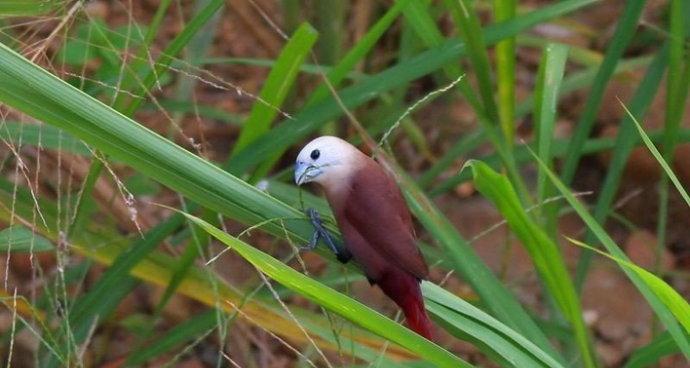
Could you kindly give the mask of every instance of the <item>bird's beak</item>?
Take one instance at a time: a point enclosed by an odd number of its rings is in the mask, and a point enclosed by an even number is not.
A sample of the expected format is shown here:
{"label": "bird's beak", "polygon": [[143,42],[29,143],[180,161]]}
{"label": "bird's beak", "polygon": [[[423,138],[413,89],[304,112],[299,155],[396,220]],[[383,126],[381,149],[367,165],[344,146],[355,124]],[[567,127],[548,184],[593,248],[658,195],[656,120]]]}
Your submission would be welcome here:
{"label": "bird's beak", "polygon": [[300,185],[310,182],[315,178],[322,173],[321,169],[313,165],[309,164],[305,162],[297,162],[295,166],[295,184]]}

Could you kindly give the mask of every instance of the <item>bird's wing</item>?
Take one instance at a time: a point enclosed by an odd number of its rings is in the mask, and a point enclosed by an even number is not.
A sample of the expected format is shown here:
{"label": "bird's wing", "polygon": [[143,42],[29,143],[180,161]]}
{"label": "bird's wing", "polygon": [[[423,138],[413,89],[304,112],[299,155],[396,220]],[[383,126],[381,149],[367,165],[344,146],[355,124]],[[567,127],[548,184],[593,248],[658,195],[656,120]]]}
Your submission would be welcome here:
{"label": "bird's wing", "polygon": [[377,163],[373,162],[358,171],[352,179],[349,194],[344,204],[344,214],[346,219],[382,256],[413,275],[421,279],[425,279],[428,273],[428,268],[420,252],[415,243],[413,227],[409,212],[399,189],[395,183],[383,170]]}

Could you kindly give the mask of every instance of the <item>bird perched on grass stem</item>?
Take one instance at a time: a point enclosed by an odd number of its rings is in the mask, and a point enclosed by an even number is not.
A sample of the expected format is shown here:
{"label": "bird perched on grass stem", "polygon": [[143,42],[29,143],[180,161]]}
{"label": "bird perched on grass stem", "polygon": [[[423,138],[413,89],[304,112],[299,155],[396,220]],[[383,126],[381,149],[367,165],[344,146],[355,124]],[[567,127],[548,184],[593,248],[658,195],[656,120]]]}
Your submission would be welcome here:
{"label": "bird perched on grass stem", "polygon": [[398,186],[376,161],[342,139],[330,136],[323,136],[313,140],[302,149],[296,160],[295,181],[297,185],[313,182],[321,186],[332,209],[345,243],[345,249],[338,248],[321,224],[318,214],[312,210],[307,211],[316,230],[310,246],[315,246],[319,238],[323,238],[342,262],[348,261],[350,254],[362,268],[370,283],[375,284],[402,309],[409,327],[426,338],[432,339],[433,327],[426,313],[419,283],[428,276],[428,268],[416,244],[411,216]]}

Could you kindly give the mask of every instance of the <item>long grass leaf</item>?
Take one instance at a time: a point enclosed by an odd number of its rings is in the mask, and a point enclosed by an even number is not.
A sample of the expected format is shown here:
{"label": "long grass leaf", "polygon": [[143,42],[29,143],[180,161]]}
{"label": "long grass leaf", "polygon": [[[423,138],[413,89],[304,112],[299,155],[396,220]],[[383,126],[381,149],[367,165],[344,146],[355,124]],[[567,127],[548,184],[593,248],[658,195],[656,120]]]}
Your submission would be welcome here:
{"label": "long grass leaf", "polygon": [[55,249],[52,243],[43,237],[35,234],[29,229],[22,225],[14,225],[1,230],[0,231],[0,252],[6,253],[17,253],[40,252],[50,251]]}
{"label": "long grass leaf", "polygon": [[194,316],[188,320],[175,326],[168,331],[160,338],[150,344],[136,348],[127,358],[126,364],[130,365],[140,365],[145,363],[149,360],[157,357],[183,343],[194,339],[209,332],[217,326],[217,311],[212,309]]}
{"label": "long grass leaf", "polygon": [[[240,293],[237,288],[218,279],[215,291],[208,272],[193,266],[181,282],[177,293],[191,298],[211,307],[218,307],[231,314],[237,313],[235,307],[241,306],[242,317],[258,327],[287,338],[297,343],[309,343],[304,334],[282,310],[277,304],[255,299],[247,299],[247,295]],[[90,259],[106,265],[111,265],[119,255],[125,252],[131,241],[100,227],[91,225],[75,236],[71,243],[72,250]],[[154,250],[132,267],[130,275],[155,286],[163,287],[170,284],[176,260],[165,254]],[[14,201],[15,205],[12,212],[8,207],[0,206],[0,219],[7,222],[9,218],[31,218],[35,205],[32,197],[28,190],[20,187],[15,190],[13,184],[0,179],[0,204]],[[352,344],[354,356],[367,360],[380,359],[383,342],[357,330],[348,329],[343,331],[339,337],[343,344]],[[303,324],[307,326],[318,346],[335,351],[337,350],[330,323],[324,318],[296,307],[292,307],[292,312],[300,317]],[[40,208],[47,220],[48,228],[38,224],[35,230],[43,236],[54,242],[61,236],[59,230],[56,226],[58,213],[57,205],[39,198]],[[413,358],[410,352],[397,346],[389,346],[383,359],[384,364],[392,365],[388,359],[407,360]]]}
{"label": "long grass leaf", "polygon": [[[541,62],[536,84],[535,91],[534,119],[537,125],[537,153],[542,161],[551,166],[553,134],[555,126],[556,114],[560,86],[562,81],[568,54],[568,47],[561,44],[550,44],[545,47]],[[537,186],[537,199],[539,203],[543,202],[547,197],[546,175],[541,169],[538,173]]]}
{"label": "long grass leaf", "polygon": [[30,145],[47,149],[58,150],[86,156],[90,156],[91,152],[85,144],[64,131],[48,125],[36,125],[10,121],[5,121],[0,126],[0,138],[14,144]]}
{"label": "long grass leaf", "polygon": [[[353,70],[358,63],[372,50],[376,43],[381,37],[390,27],[400,14],[401,10],[410,0],[396,1],[376,23],[370,27],[366,34],[353,46],[334,67],[326,72],[326,77],[334,88],[338,88],[345,79]],[[329,96],[330,92],[328,88],[325,84],[321,84],[310,96],[305,106],[311,106]]]}
{"label": "long grass leaf", "polygon": [[[52,123],[95,145],[111,156],[127,162],[133,167],[185,195],[208,208],[247,224],[265,223],[262,229],[282,237],[290,236],[293,241],[306,242],[311,234],[311,227],[301,213],[166,140],[71,86],[59,80],[6,48],[0,47],[0,63],[4,68],[0,73],[0,100],[30,113],[43,121]],[[208,283],[207,279],[196,272],[187,275],[179,287],[178,292],[212,305],[218,302],[210,284],[201,287],[199,283]],[[159,284],[167,284],[170,280],[173,262],[157,265],[142,261],[131,271],[137,276]],[[81,248],[85,253],[101,262],[113,260],[112,249],[100,248],[96,250]],[[255,323],[270,330],[280,327],[284,332],[291,330],[285,324],[278,326],[266,326],[272,322],[260,315],[252,315]],[[21,65],[31,68],[30,72],[12,73],[13,68]],[[325,329],[322,339],[333,337],[329,329]],[[224,298],[229,291],[223,288],[220,295]],[[237,296],[226,296],[238,301]],[[4,71],[9,71],[13,77],[9,77]],[[41,100],[39,105],[32,103]]]}
{"label": "long grass leaf", "polygon": [[491,350],[516,367],[527,367],[538,366],[555,368],[564,366],[541,349],[541,347],[492,317],[478,308],[436,285],[428,282],[422,282],[422,289],[424,294],[431,302],[428,308],[433,315],[438,319],[449,325],[449,333],[456,332],[463,336],[470,336],[478,343]]}
{"label": "long grass leaf", "polygon": [[471,365],[438,346],[407,329],[398,323],[385,317],[354,300],[300,273],[265,253],[223,232],[197,217],[185,213],[184,215],[236,252],[262,272],[287,287],[328,309],[361,326],[406,348],[424,358],[442,367],[471,367]]}
{"label": "long grass leaf", "polygon": [[[397,18],[401,10],[410,0],[403,0],[395,3],[367,32],[346,54],[337,64],[328,70],[325,70],[326,74],[325,77],[334,88],[338,88],[346,78],[350,75],[357,64],[373,49],[380,37],[384,34]],[[277,149],[272,153],[271,157],[262,162],[254,175],[255,179],[261,177],[271,169],[278,161],[284,152],[286,148],[281,149]],[[331,92],[327,84],[321,83],[312,93],[305,104],[305,107],[309,107],[325,100]],[[314,68],[315,73],[319,74],[325,71],[318,68]]]}
{"label": "long grass leaf", "polygon": [[635,117],[627,107],[626,105],[621,102],[621,104],[627,114],[634,123],[637,130],[646,146],[657,161],[680,194],[688,206],[690,206],[690,196],[683,186],[680,181],[664,158],[661,152],[656,147]]}
{"label": "long grass leaf", "polygon": [[671,336],[667,331],[655,337],[650,343],[649,343],[635,350],[630,356],[623,368],[640,368],[649,367],[658,362],[665,356],[678,353],[679,351],[678,347]]}
{"label": "long grass leaf", "polygon": [[[124,298],[132,292],[139,282],[129,274],[131,269],[150,253],[161,241],[184,222],[184,216],[178,215],[152,229],[141,239],[132,243],[128,250],[119,255],[108,270],[103,274],[88,292],[78,298],[71,307],[68,315],[70,331],[61,331],[61,337],[72,340],[77,344],[81,345],[88,336],[89,332],[94,325],[100,321],[107,319]],[[49,357],[44,360],[44,367],[57,367],[58,361]]]}
{"label": "long grass leaf", "polygon": [[473,171],[474,183],[478,190],[492,202],[507,221],[510,228],[521,241],[532,259],[540,276],[564,317],[569,321],[574,331],[576,341],[579,348],[584,365],[588,367],[597,367],[589,335],[583,319],[581,304],[569,275],[564,259],[558,246],[530,216],[522,206],[516,192],[507,178],[494,171],[487,165],[479,161],[470,161],[465,165]]}
{"label": "long grass leaf", "polygon": [[560,359],[544,334],[520,304],[512,293],[504,286],[452,224],[425,195],[410,178],[400,171],[398,177],[401,187],[405,189],[405,194],[411,210],[415,216],[442,247],[451,267],[459,273],[473,288],[481,298],[483,303],[492,313],[496,318],[536,343],[556,359]]}
{"label": "long grass leaf", "polygon": [[57,9],[59,6],[64,5],[62,1],[56,0],[5,0],[0,2],[0,16],[36,16],[49,13]]}
{"label": "long grass leaf", "polygon": [[[512,144],[515,134],[515,117],[516,97],[515,93],[516,77],[515,66],[516,68],[516,41],[513,36],[498,43],[495,50],[498,99],[498,112],[502,129],[507,141]],[[495,22],[505,21],[514,18],[516,14],[517,0],[493,0]]]}
{"label": "long grass leaf", "polygon": [[484,109],[485,115],[495,124],[500,124],[493,92],[493,88],[491,70],[488,54],[480,22],[474,7],[474,3],[466,0],[444,0],[445,5],[449,8],[457,26],[460,30],[460,36],[467,46],[467,53],[475,72]]}
{"label": "long grass leaf", "polygon": [[[627,114],[621,121],[615,143],[612,149],[612,156],[593,213],[594,218],[600,223],[605,223],[610,212],[610,208],[618,191],[621,178],[631,153],[638,139],[633,121]],[[658,90],[667,62],[667,47],[663,46],[658,52],[630,101],[631,110],[634,116],[644,116]],[[581,290],[594,253],[583,251],[578,260],[575,277],[576,287]],[[584,240],[591,244],[594,240],[594,236],[589,230]]]}
{"label": "long grass leaf", "polygon": [[633,36],[646,1],[647,0],[631,0],[625,2],[625,8],[622,15],[619,19],[616,29],[607,49],[604,59],[598,71],[594,82],[588,94],[584,109],[577,122],[575,132],[569,146],[570,153],[565,161],[561,175],[565,183],[569,184],[572,180],[582,155],[582,146],[589,135],[597,114],[602,103],[605,88],[626,48]]}
{"label": "long grass leaf", "polygon": [[295,81],[300,67],[316,42],[318,34],[314,28],[307,23],[303,23],[294,33],[283,48],[274,65],[264,83],[258,98],[253,105],[249,116],[245,122],[240,135],[234,145],[231,156],[243,149],[259,136],[270,130],[271,124],[277,115],[282,104]]}
{"label": "long grass leaf", "polygon": [[[223,7],[225,2],[222,0],[212,0],[209,4],[199,12],[189,21],[181,32],[168,44],[154,64],[154,68],[147,68],[143,78],[136,83],[136,89],[133,89],[134,94],[138,95],[145,91],[148,91],[156,82],[173,60],[174,57],[180,53],[193,37],[214,15],[217,11]],[[136,99],[129,103],[125,100],[116,101],[114,105],[118,111],[122,112],[126,115],[130,115],[137,110],[143,101],[142,99]],[[139,70],[133,71],[139,73]]]}
{"label": "long grass leaf", "polygon": [[[172,3],[172,0],[162,0],[159,4],[155,13],[148,27],[143,43],[139,47],[136,53],[136,57],[131,60],[129,68],[125,68],[126,73],[121,78],[120,85],[120,89],[125,91],[136,86],[138,77],[134,73],[145,70],[148,66],[148,62],[153,62],[150,52],[150,47],[153,42],[168,9]],[[113,105],[122,110],[130,97],[117,91]],[[139,88],[139,91],[144,91],[148,88]]]}
{"label": "long grass leaf", "polygon": [[[273,199],[239,179],[224,172],[216,166],[197,157],[82,92],[58,79],[7,48],[0,46],[0,82],[0,100],[18,108],[46,122],[62,128],[113,157],[125,162],[145,174],[189,197],[194,201],[208,208],[230,216],[242,222],[254,224],[273,218],[284,218],[289,233],[303,240],[308,239],[310,231],[307,223],[296,219],[303,216],[297,211]],[[263,228],[278,234],[283,234],[283,228],[272,221]]]}
{"label": "long grass leaf", "polygon": [[[571,242],[579,246],[595,252],[616,262],[621,268],[625,268],[635,273],[671,312],[677,320],[685,329],[685,333],[690,337],[690,304],[675,290],[667,283],[659,277],[639,266],[627,260],[624,260],[597,249],[575,239],[568,238]],[[687,336],[685,341],[690,341]]]}
{"label": "long grass leaf", "polygon": [[[664,131],[664,139],[662,151],[662,155],[666,161],[673,162],[677,138],[677,132],[680,126],[686,106],[686,101],[689,89],[690,79],[690,55],[684,58],[686,43],[686,32],[690,36],[690,22],[687,18],[687,14],[683,13],[685,1],[677,0],[671,0],[670,5],[669,65],[667,74],[666,93],[666,105]],[[659,262],[662,251],[666,246],[666,228],[668,220],[669,192],[668,177],[662,176],[659,185],[659,207],[657,219],[657,238],[658,242],[655,257],[656,268],[661,267]]]}
{"label": "long grass leaf", "polygon": [[[415,57],[368,78],[353,86],[339,91],[339,95],[344,105],[351,109],[375,98],[382,93],[441,68],[465,53],[465,46],[458,40],[449,40]],[[327,122],[343,114],[340,107],[334,100],[330,99],[293,115],[293,120],[284,120],[274,128],[236,156],[237,172],[244,172],[272,155],[276,149],[284,149],[295,143]],[[492,25],[483,30],[485,42],[489,45],[516,34],[537,24],[582,8],[598,0],[567,0],[520,16],[498,25]]]}
{"label": "long grass leaf", "polygon": [[[560,179],[543,163],[533,154],[540,166],[545,169],[551,180],[558,190],[566,199],[570,205],[584,222],[589,229],[605,247],[609,253],[620,259],[627,261],[628,259],[624,252],[620,249],[602,227],[592,216],[581,201],[576,198]],[[624,268],[623,270],[629,278],[646,299],[660,320],[666,327],[685,356],[690,359],[690,342],[671,312],[641,278],[631,270]]]}
{"label": "long grass leaf", "polygon": [[[559,100],[566,96],[570,93],[577,90],[588,87],[595,78],[598,67],[593,67],[581,72],[574,73],[565,78],[562,83],[559,94]],[[436,177],[453,163],[457,157],[474,148],[462,149],[458,146],[462,144],[459,141],[454,147],[445,152],[443,157],[431,168],[434,170],[424,174],[420,179],[424,186],[429,185],[429,181],[434,179],[431,175]],[[651,58],[647,57],[643,57],[622,61],[619,63],[614,74],[618,74],[628,72],[635,69],[646,66],[650,63]],[[461,173],[460,176],[454,176],[447,179],[433,190],[432,194],[438,194],[446,191],[460,183],[460,182],[469,178],[469,176]],[[517,118],[523,117],[533,110],[534,106],[534,93],[521,101],[518,105],[515,113]],[[525,155],[524,148],[517,147],[516,157],[520,162]],[[591,154],[591,146],[592,138],[585,143],[584,154]],[[558,149],[558,145],[556,145],[557,152],[563,152],[563,149]],[[478,146],[482,141],[474,141]]]}

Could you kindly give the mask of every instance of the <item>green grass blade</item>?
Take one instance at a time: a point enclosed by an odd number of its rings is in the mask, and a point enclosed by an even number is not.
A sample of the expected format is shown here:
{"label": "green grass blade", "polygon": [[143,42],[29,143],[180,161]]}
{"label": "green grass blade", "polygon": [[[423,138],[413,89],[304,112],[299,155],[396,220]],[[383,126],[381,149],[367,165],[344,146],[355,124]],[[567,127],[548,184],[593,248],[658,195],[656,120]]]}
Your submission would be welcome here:
{"label": "green grass blade", "polygon": [[460,31],[460,36],[467,45],[467,53],[475,72],[484,109],[485,115],[490,119],[493,124],[500,124],[493,91],[491,68],[484,38],[480,22],[472,2],[465,0],[444,0],[445,5],[449,9],[454,20]]}
{"label": "green grass blade", "polygon": [[[410,0],[398,1],[375,23],[355,46],[351,48],[338,64],[326,71],[326,77],[334,88],[338,88],[342,83],[352,72],[355,67],[373,48],[384,33],[393,23],[398,16],[401,10]],[[262,162],[258,169],[254,179],[261,177],[271,169],[284,153],[285,149],[280,149],[274,151],[271,157]],[[331,92],[329,88],[325,83],[321,83],[317,88],[310,96],[305,105],[309,107],[323,101],[329,96]],[[322,73],[323,71],[315,68],[314,73]]]}
{"label": "green grass blade", "polygon": [[317,52],[319,61],[329,65],[336,63],[341,55],[343,40],[343,28],[348,2],[344,0],[332,0],[330,1],[321,1],[314,4],[317,28],[322,35],[317,45]]}
{"label": "green grass blade", "polygon": [[[515,92],[516,78],[515,74],[516,60],[516,42],[513,36],[498,43],[495,50],[498,97],[498,110],[501,126],[507,141],[510,145],[514,141],[515,133],[515,118],[516,96]],[[517,5],[517,0],[494,0],[494,17],[496,22],[506,21],[515,17]]]}
{"label": "green grass blade", "polygon": [[[189,21],[185,27],[169,44],[163,51],[155,63],[155,68],[151,69],[147,66],[147,70],[141,80],[141,84],[137,80],[136,87],[131,89],[134,94],[139,95],[148,90],[155,84],[158,78],[167,68],[173,60],[174,57],[180,53],[193,37],[214,15],[217,11],[223,7],[225,2],[222,0],[212,0],[209,4],[199,12]],[[130,115],[137,110],[143,101],[141,98],[128,103],[123,99],[114,104],[117,110],[122,112],[126,115]],[[139,70],[132,71],[139,73]]]}
{"label": "green grass blade", "polygon": [[688,73],[690,73],[690,55],[685,59],[686,47],[686,34],[690,28],[690,20],[687,19],[687,14],[683,13],[683,0],[671,0],[669,12],[670,18],[669,53],[669,62],[667,78],[665,129],[663,148],[663,156],[666,161],[672,161],[676,140],[677,131],[681,123],[686,106],[685,102],[687,98],[688,90]]}
{"label": "green grass blade", "polygon": [[188,101],[173,100],[163,99],[165,100],[158,100],[159,106],[152,104],[146,104],[141,107],[139,111],[158,111],[161,107],[167,111],[172,113],[189,114],[193,114],[205,118],[216,120],[225,123],[240,127],[243,125],[244,117],[238,114],[229,113],[219,108]]}
{"label": "green grass blade", "polygon": [[36,16],[49,13],[55,10],[60,6],[64,6],[64,2],[59,0],[4,0],[0,2],[0,16]]}
{"label": "green grass blade", "polygon": [[[563,80],[561,89],[560,98],[561,98],[575,91],[590,87],[596,77],[600,63],[595,66],[589,67],[581,71],[571,73]],[[647,67],[655,57],[651,56],[646,56],[636,57],[620,61],[617,65],[614,71],[614,76],[620,76],[633,71]],[[519,119],[523,117],[532,111],[534,103],[534,94],[528,96],[517,105],[516,114]]]}
{"label": "green grass blade", "polygon": [[520,239],[533,261],[550,294],[554,299],[562,314],[569,322],[574,330],[575,338],[585,367],[597,367],[589,335],[582,316],[582,308],[559,247],[531,217],[522,206],[518,196],[508,179],[494,171],[487,165],[479,161],[470,161],[465,165],[472,170],[475,187],[493,203],[506,220],[511,230]]}
{"label": "green grass blade", "polygon": [[[308,224],[302,220],[296,221],[291,219],[299,218],[303,215],[287,206],[270,198],[255,188],[161,137],[82,92],[58,79],[7,48],[0,46],[0,100],[57,127],[62,128],[113,157],[127,163],[139,171],[185,195],[197,203],[245,223],[255,224],[270,218],[285,218],[290,233],[304,240],[308,238],[310,233]],[[277,234],[283,234],[283,228],[274,223],[269,223],[263,228]]]}
{"label": "green grass blade", "polygon": [[[123,75],[120,84],[122,90],[128,90],[137,86],[138,80],[134,73],[145,70],[150,67],[148,63],[152,61],[149,53],[150,47],[153,42],[168,9],[173,0],[162,0],[158,6],[149,26],[142,45],[139,48],[136,54],[136,58],[133,58],[128,72]],[[118,92],[112,106],[116,106],[119,110],[124,109],[130,97],[123,94]],[[141,92],[147,91],[149,87],[141,88],[137,89]]]}
{"label": "green grass blade", "polygon": [[182,344],[207,333],[216,327],[218,319],[217,315],[218,311],[212,309],[194,316],[186,321],[175,326],[168,331],[160,338],[150,344],[135,349],[127,358],[127,365],[140,365],[165,353]]}
{"label": "green grass blade", "polygon": [[[459,40],[448,40],[442,44],[415,57],[368,78],[353,86],[339,91],[340,97],[347,108],[352,109],[375,98],[380,94],[439,69],[463,55],[466,49]],[[342,114],[342,109],[335,101],[329,99],[294,115],[292,120],[284,120],[274,128],[236,156],[237,172],[244,172],[269,157],[278,149],[283,150],[319,128],[324,124]],[[582,8],[598,0],[567,0],[520,16],[499,25],[491,25],[486,28],[484,38],[487,44],[493,44],[503,39],[514,35],[537,24]]]}
{"label": "green grass blade", "polygon": [[444,324],[449,325],[449,333],[457,332],[458,336],[469,336],[479,344],[492,351],[516,367],[565,367],[561,363],[555,360],[532,341],[503,324],[478,308],[436,285],[428,282],[422,282],[422,289],[428,304],[427,309],[438,319],[442,320]]}
{"label": "green grass blade", "polygon": [[[545,47],[538,74],[535,90],[534,122],[536,122],[537,148],[537,153],[542,161],[550,165],[552,160],[552,149],[553,135],[555,124],[560,86],[562,81],[568,54],[568,47],[561,44],[550,44]],[[539,203],[543,202],[549,194],[546,184],[547,180],[546,174],[541,169],[538,173],[537,186],[537,199]]]}
{"label": "green grass blade", "polygon": [[[538,72],[534,94],[535,100],[533,117],[536,126],[535,130],[537,153],[542,161],[553,167],[553,151],[552,146],[557,113],[559,95],[570,47],[562,44],[550,44],[545,45]],[[551,239],[556,239],[558,231],[558,205],[548,204],[540,207],[535,211],[541,215],[545,231]],[[536,203],[544,203],[553,193],[553,187],[548,184],[547,177],[543,170],[537,171]]]}
{"label": "green grass blade", "polygon": [[[583,149],[583,154],[593,154],[605,151],[609,151],[616,148],[616,140],[612,138],[593,138],[587,141]],[[440,184],[429,191],[430,196],[436,196],[449,190],[454,187],[471,179],[471,173],[468,171],[460,171],[458,174]],[[569,141],[568,139],[555,139],[552,146],[553,150],[553,156],[557,158],[565,157],[568,153],[567,148]],[[532,161],[532,157],[526,146],[517,146],[515,150],[515,155],[517,163],[522,164]],[[497,154],[483,155],[475,158],[488,164],[496,170],[500,170],[501,161]],[[685,143],[690,142],[690,130],[684,129],[679,132],[679,142]],[[663,131],[650,132],[650,138],[653,143],[658,144],[662,141]]]}
{"label": "green grass blade", "polygon": [[602,102],[605,88],[627,46],[634,35],[646,0],[631,0],[625,2],[625,9],[617,24],[616,29],[607,49],[604,59],[598,71],[594,82],[587,97],[584,109],[577,123],[575,132],[569,146],[570,153],[564,162],[561,176],[566,184],[570,183],[574,176],[582,154],[581,150],[584,143],[589,135]]}
{"label": "green grass blade", "polygon": [[35,234],[29,229],[22,225],[14,225],[1,230],[0,231],[0,252],[5,254],[10,253],[17,253],[40,252],[50,251],[55,249],[52,243],[42,236]]}
{"label": "green grass blade", "polygon": [[690,196],[680,182],[680,181],[662,155],[651,140],[630,110],[622,102],[621,104],[628,115],[634,123],[644,143],[655,158],[659,163],[666,174],[680,194],[688,206],[690,206]]}
{"label": "green grass blade", "polygon": [[[221,12],[216,12],[212,18],[193,36],[188,45],[183,57],[181,69],[185,70],[193,74],[189,65],[200,65],[199,61],[205,58],[209,53],[212,47],[221,17]],[[191,101],[196,108],[198,104],[193,95],[195,86],[198,84],[198,79],[189,77],[191,78],[179,78],[176,82],[174,99],[180,101]],[[196,0],[194,6],[194,12],[195,14],[203,10],[203,8],[209,4],[211,0]],[[173,119],[179,120],[182,115],[176,114]],[[194,110],[195,115],[199,110]],[[139,70],[135,66],[133,70]]]}
{"label": "green grass blade", "polygon": [[[402,8],[411,0],[398,1],[386,11],[386,12],[367,32],[347,53],[333,68],[327,71],[326,76],[333,87],[338,88],[345,79],[354,69],[357,64],[370,52],[381,37],[390,27],[398,17]],[[326,84],[320,84],[318,88],[311,94],[305,106],[311,106],[329,96],[330,91]]]}
{"label": "green grass blade", "polygon": [[[252,324],[299,343],[309,343],[302,332],[274,301],[247,298],[251,295],[239,293],[237,286],[229,285],[218,279],[215,285],[209,278],[209,274],[206,270],[192,266],[176,292],[212,307],[219,307],[228,313],[235,314],[236,310],[228,304],[219,303],[219,300],[231,302],[237,306],[242,305],[243,316]],[[73,251],[105,265],[110,265],[121,254],[130,249],[131,241],[116,233],[111,233],[98,226],[91,225],[75,235],[70,244]],[[338,338],[345,344],[355,345],[351,352],[355,357],[369,361],[378,359],[388,366],[396,367],[389,359],[410,359],[411,353],[397,346],[388,346],[383,360],[380,352],[385,344],[379,339],[372,339],[370,334],[362,334],[360,330],[345,329]],[[170,284],[177,261],[166,254],[154,250],[132,267],[130,275],[158,287],[163,287]],[[0,206],[0,219],[6,222],[11,218],[18,218],[30,219],[36,206],[28,189],[21,187],[15,188],[14,184],[0,179],[0,202],[5,203],[15,202],[14,213],[5,207]],[[301,322],[311,331],[313,337],[321,347],[331,350],[336,350],[336,343],[330,322],[325,317],[293,306],[292,312],[302,318]],[[38,225],[37,231],[51,241],[57,242],[60,237],[57,218],[58,212],[56,204],[39,198],[39,205],[49,226]]]}
{"label": "green grass blade", "polygon": [[191,215],[185,214],[189,219],[197,224],[217,239],[225,244],[253,265],[261,272],[294,291],[326,308],[359,325],[410,350],[425,359],[442,367],[471,367],[471,365],[431,342],[405,328],[400,324],[387,318],[352,299],[300,273],[265,253],[225,233],[202,220]]}
{"label": "green grass blade", "polygon": [[[131,269],[150,253],[153,249],[184,222],[184,216],[177,215],[157,226],[145,234],[143,238],[132,243],[129,249],[118,256],[110,267],[86,293],[78,298],[69,310],[69,333],[63,330],[61,335],[66,339],[71,339],[78,345],[82,344],[95,324],[102,320],[107,319],[124,298],[132,292],[139,282],[129,274]],[[45,367],[57,366],[58,362],[54,359],[48,357],[44,363]]]}
{"label": "green grass blade", "polygon": [[418,183],[420,187],[425,189],[430,186],[433,180],[438,177],[441,173],[449,168],[453,164],[457,157],[461,156],[475,149],[484,142],[485,138],[484,134],[482,130],[478,130],[465,135],[460,139],[449,149],[444,153],[443,157],[439,160],[421,176],[418,179]]}
{"label": "green grass blade", "polygon": [[473,288],[481,298],[483,303],[493,314],[498,319],[534,342],[556,359],[560,359],[544,334],[512,294],[493,273],[465,239],[461,235],[454,226],[436,207],[417,186],[413,180],[400,171],[398,177],[401,186],[404,190],[410,210],[443,249],[450,266],[460,274]]}
{"label": "green grass blade", "polygon": [[[418,38],[426,45],[430,47],[437,46],[442,42],[444,38],[442,33],[437,26],[436,22],[429,12],[429,1],[415,1],[409,3],[404,9],[404,15],[409,25],[413,29]],[[397,1],[397,3],[402,3],[402,1]]]}
{"label": "green grass blade", "polygon": [[37,125],[11,121],[7,121],[0,124],[0,138],[14,144],[30,145],[46,149],[59,150],[85,156],[90,156],[91,152],[85,144],[68,133],[49,125]]}
{"label": "green grass blade", "polygon": [[671,336],[667,331],[655,337],[650,343],[635,350],[630,356],[623,368],[643,368],[652,366],[666,356],[678,353],[679,351],[678,347]]}
{"label": "green grass blade", "polygon": [[[666,161],[673,162],[674,154],[677,141],[677,132],[680,126],[686,106],[686,102],[690,81],[690,55],[684,58],[686,50],[686,32],[690,35],[690,24],[684,11],[685,1],[673,0],[670,4],[669,67],[667,75],[666,106],[664,132],[664,138],[662,154]],[[657,236],[658,242],[655,261],[657,269],[659,266],[659,261],[662,251],[666,246],[666,227],[668,219],[669,191],[667,176],[662,176],[659,185],[659,207],[657,225]]]}
{"label": "green grass blade", "polygon": [[[409,3],[403,10],[406,21],[415,32],[418,38],[428,47],[437,47],[444,43],[445,40],[441,31],[438,27],[430,11],[430,6],[428,2],[424,1],[414,1]],[[484,109],[469,83],[459,83],[458,87],[469,104],[482,115],[484,115]],[[458,63],[451,63],[443,66],[443,69],[448,77],[452,80],[456,80],[462,75],[464,75],[464,71]]]}
{"label": "green grass blade", "polygon": [[690,334],[690,304],[675,290],[661,278],[629,261],[613,256],[577,240],[568,238],[570,241],[579,246],[595,252],[616,262],[619,266],[635,273],[658,298],[671,312],[680,324],[685,328],[686,338],[686,342],[690,342],[688,338]]}
{"label": "green grass blade", "polygon": [[[533,157],[538,161],[540,166],[548,173],[549,177],[558,190],[566,199],[570,205],[584,222],[589,229],[604,246],[609,253],[622,260],[629,261],[624,252],[617,246],[613,240],[587,210],[584,204],[577,199],[559,178],[540,161],[537,156],[533,153]],[[629,278],[646,299],[654,311],[657,316],[666,327],[685,356],[690,359],[690,342],[671,312],[641,278],[629,269],[625,268],[623,270]]]}
{"label": "green grass blade", "polygon": [[[605,223],[618,190],[621,178],[630,155],[638,139],[633,120],[627,114],[621,121],[615,143],[612,149],[612,155],[603,184],[595,206],[593,216],[600,223]],[[631,110],[634,116],[644,116],[658,91],[667,63],[667,47],[663,46],[658,52],[637,89],[630,102]],[[577,265],[575,278],[576,286],[580,291],[584,284],[586,276],[593,254],[583,250]],[[594,240],[594,235],[589,230],[584,240],[591,244]]]}
{"label": "green grass blade", "polygon": [[[131,279],[129,275],[131,269],[159,245],[163,240],[184,223],[184,216],[173,216],[146,233],[143,238],[133,242],[127,251],[121,254],[91,288],[89,292],[76,301],[69,314],[75,326],[83,324],[84,332],[91,326],[91,319],[98,316],[105,317],[99,307],[113,308],[117,306],[117,301],[111,299],[113,291],[119,284],[129,284],[126,280]],[[109,299],[112,303],[99,303],[105,299]],[[119,294],[123,298],[129,291]]]}
{"label": "green grass blade", "polygon": [[[474,148],[461,149],[459,141],[453,148],[449,149],[439,161],[429,171],[420,177],[421,183],[425,186],[430,185],[430,182],[453,163],[456,158]],[[563,80],[560,90],[559,99],[574,91],[587,87],[595,77],[598,67],[586,69],[585,71],[574,73]],[[620,62],[616,68],[615,74],[627,72],[642,67],[649,65],[652,59],[648,57],[641,57]],[[433,190],[432,194],[438,194],[446,191],[458,184],[460,179],[467,180],[469,175],[460,173],[460,176],[454,176],[446,180]],[[516,116],[519,118],[524,116],[532,110],[534,105],[535,96],[532,94],[523,100],[518,106],[516,110]],[[517,147],[516,156],[520,162],[525,157],[529,158],[529,154],[527,154],[523,147]],[[594,140],[591,139],[586,142],[583,153],[587,154],[592,152],[590,148],[591,144]],[[557,152],[560,156],[563,151],[556,146]],[[483,142],[475,142],[477,145]]]}
{"label": "green grass blade", "polygon": [[279,113],[279,109],[295,81],[300,67],[316,42],[318,34],[314,28],[307,23],[303,23],[295,32],[283,48],[275,64],[264,83],[261,91],[257,100],[253,105],[249,116],[245,122],[242,130],[233,148],[231,156],[243,149],[261,135],[270,130],[271,123]]}

